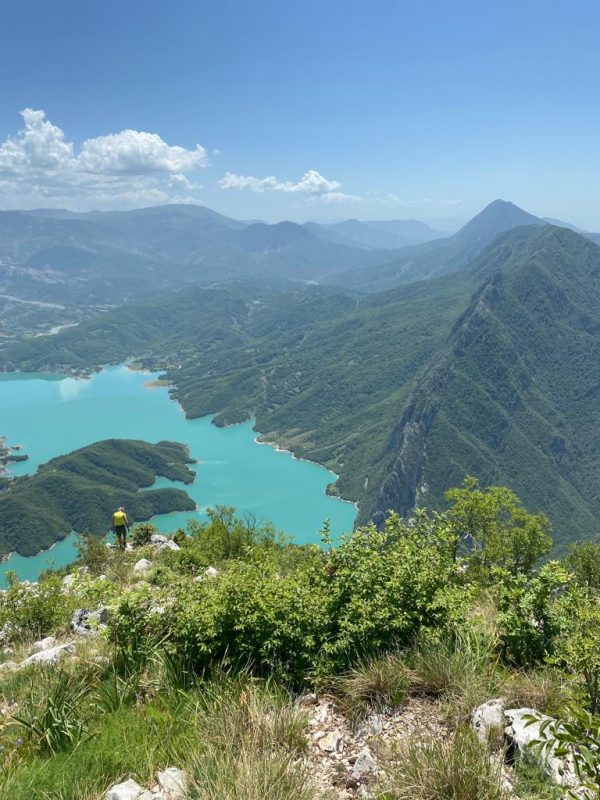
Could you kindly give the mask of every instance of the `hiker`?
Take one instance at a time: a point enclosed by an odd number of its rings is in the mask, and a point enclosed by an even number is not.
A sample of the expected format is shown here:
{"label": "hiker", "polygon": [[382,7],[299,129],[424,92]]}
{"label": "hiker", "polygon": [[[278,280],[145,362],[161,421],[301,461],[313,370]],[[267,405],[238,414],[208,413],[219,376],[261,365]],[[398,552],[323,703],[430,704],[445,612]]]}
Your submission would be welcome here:
{"label": "hiker", "polygon": [[127,532],[131,524],[123,506],[120,506],[118,510],[114,512],[112,519],[112,528],[117,538],[118,548],[125,551]]}

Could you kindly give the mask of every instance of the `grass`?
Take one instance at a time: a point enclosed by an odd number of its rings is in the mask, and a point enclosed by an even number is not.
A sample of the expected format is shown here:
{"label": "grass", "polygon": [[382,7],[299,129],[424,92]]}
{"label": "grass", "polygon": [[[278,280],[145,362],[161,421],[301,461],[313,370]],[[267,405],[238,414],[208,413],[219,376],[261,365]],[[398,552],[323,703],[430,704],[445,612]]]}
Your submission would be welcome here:
{"label": "grass", "polygon": [[233,684],[212,684],[211,691],[202,696],[196,731],[204,746],[185,762],[190,764],[190,777],[189,796],[191,800],[229,800],[234,797],[238,800],[311,800],[316,797],[307,769],[301,759],[306,747],[304,732],[305,720],[291,704],[285,694],[274,692],[272,688],[234,682]]}
{"label": "grass", "polygon": [[460,727],[450,741],[441,741],[433,739],[412,739],[392,753],[380,796],[381,800],[501,800],[504,796],[501,788],[499,767],[490,760],[487,749],[481,745],[469,729]]}
{"label": "grass", "polygon": [[367,660],[360,661],[333,683],[339,698],[339,705],[348,718],[355,722],[367,715],[370,710],[401,705],[410,690],[410,672],[402,656],[396,653],[389,653]]}

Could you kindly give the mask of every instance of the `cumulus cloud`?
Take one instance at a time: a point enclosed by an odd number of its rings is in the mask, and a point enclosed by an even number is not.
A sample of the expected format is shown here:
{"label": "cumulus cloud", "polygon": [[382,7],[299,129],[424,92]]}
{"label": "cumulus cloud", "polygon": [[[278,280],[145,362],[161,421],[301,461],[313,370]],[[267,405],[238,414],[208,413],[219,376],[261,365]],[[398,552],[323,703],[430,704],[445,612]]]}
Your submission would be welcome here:
{"label": "cumulus cloud", "polygon": [[79,208],[132,207],[143,203],[182,202],[198,202],[193,196],[179,194],[199,188],[188,176],[209,165],[208,152],[199,144],[193,149],[168,144],[158,134],[132,130],[127,130],[85,140],[77,154],[73,143],[68,141],[63,130],[49,121],[43,110],[25,109],[21,114],[25,126],[14,136],[10,136],[0,143],[0,202],[3,206],[26,207],[37,205],[62,206]]}
{"label": "cumulus cloud", "polygon": [[274,176],[269,176],[261,178],[227,172],[223,178],[219,180],[219,186],[223,189],[231,189],[248,190],[259,193],[268,192],[297,193],[307,195],[313,200],[318,199],[324,202],[339,203],[358,200],[356,196],[342,193],[338,191],[341,187],[341,182],[334,180],[329,180],[315,170],[308,170],[297,182],[280,180]]}

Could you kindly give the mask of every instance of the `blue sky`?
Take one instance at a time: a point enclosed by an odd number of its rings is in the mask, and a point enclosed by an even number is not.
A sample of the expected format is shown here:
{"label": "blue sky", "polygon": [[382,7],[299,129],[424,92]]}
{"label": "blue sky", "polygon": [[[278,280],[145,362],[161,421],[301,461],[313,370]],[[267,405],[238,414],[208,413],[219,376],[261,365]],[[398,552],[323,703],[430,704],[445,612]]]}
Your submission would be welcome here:
{"label": "blue sky", "polygon": [[536,214],[561,218],[600,231],[600,49],[597,42],[600,5],[587,0],[422,2],[338,1],[216,2],[109,0],[4,1],[0,38],[0,207],[126,208],[173,201],[200,202],[234,217],[263,219],[422,218],[467,218],[496,197],[508,198]]}

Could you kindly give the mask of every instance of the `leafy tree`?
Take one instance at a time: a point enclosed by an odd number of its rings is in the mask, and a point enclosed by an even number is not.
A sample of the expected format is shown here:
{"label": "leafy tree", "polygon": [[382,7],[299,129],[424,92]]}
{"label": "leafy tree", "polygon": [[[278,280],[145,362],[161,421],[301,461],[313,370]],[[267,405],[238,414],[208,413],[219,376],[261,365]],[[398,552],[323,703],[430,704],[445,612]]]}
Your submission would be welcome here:
{"label": "leafy tree", "polygon": [[576,581],[589,589],[600,590],[600,543],[592,542],[587,542],[574,545],[571,549],[569,554],[565,560],[566,565],[572,572]]}
{"label": "leafy tree", "polygon": [[480,490],[477,478],[467,476],[462,487],[447,491],[445,497],[451,504],[448,513],[451,535],[450,539],[454,559],[462,551],[466,552],[472,568],[487,574],[493,567],[507,570],[513,575],[530,573],[538,559],[550,552],[552,541],[549,531],[550,527],[548,518],[543,514],[532,514],[526,511],[516,494],[507,487],[495,486]]}

